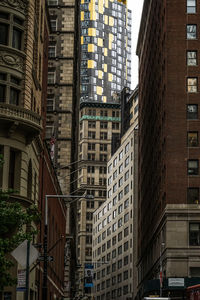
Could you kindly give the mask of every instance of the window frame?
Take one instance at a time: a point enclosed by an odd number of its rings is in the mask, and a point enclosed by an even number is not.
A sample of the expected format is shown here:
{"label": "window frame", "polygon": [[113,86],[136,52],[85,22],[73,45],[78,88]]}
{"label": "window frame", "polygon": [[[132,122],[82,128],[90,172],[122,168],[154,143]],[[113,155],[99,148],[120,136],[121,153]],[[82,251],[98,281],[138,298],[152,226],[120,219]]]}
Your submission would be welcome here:
{"label": "window frame", "polygon": [[[187,40],[196,40],[197,38],[197,24],[187,24],[186,27],[186,36]],[[191,26],[194,26],[195,30],[193,32],[189,31],[189,28],[191,28]],[[193,35],[193,36],[191,35],[192,33]]]}

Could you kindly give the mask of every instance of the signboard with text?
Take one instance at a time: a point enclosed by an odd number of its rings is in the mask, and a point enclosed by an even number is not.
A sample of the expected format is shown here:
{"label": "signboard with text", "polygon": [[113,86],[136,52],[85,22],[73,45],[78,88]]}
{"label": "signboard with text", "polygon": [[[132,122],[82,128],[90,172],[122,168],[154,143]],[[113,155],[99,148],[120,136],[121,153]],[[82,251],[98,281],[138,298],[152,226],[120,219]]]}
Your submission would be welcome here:
{"label": "signboard with text", "polygon": [[26,270],[22,269],[20,270],[18,270],[17,277],[17,291],[22,291],[22,292],[26,290]]}
{"label": "signboard with text", "polygon": [[90,264],[85,264],[85,287],[93,287],[93,280],[94,270],[94,266]]}

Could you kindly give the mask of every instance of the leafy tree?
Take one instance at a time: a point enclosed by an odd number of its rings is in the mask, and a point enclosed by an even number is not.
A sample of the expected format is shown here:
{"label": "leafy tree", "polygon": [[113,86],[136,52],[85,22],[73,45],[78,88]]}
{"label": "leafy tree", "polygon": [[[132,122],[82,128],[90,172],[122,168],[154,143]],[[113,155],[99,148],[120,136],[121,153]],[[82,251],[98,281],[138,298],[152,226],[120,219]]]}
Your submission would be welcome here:
{"label": "leafy tree", "polygon": [[[1,293],[5,286],[10,286],[16,284],[16,278],[11,277],[10,270],[13,264],[8,254],[12,251],[21,243],[26,239],[30,240],[32,239],[32,235],[36,233],[35,229],[31,226],[32,222],[37,222],[40,216],[35,205],[25,209],[19,202],[15,202],[9,197],[15,192],[11,190],[5,191],[0,190],[0,300],[1,298]],[[0,167],[2,167],[3,162],[3,158],[0,154]]]}

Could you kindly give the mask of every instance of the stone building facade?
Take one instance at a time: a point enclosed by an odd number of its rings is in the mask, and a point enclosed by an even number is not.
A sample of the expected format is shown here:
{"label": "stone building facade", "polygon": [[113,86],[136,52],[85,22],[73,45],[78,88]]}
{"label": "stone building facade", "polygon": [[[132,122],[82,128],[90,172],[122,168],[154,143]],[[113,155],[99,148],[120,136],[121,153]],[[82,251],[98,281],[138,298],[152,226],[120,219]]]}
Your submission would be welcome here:
{"label": "stone building facade", "polygon": [[[45,2],[41,1],[32,1],[26,2],[20,1],[1,1],[0,6],[0,26],[1,30],[0,45],[0,152],[3,154],[5,162],[0,172],[0,186],[2,190],[12,189],[18,192],[11,195],[12,201],[19,201],[25,208],[33,204],[38,205],[39,197],[39,162],[42,145],[40,135],[42,131],[42,117],[43,89],[45,89],[45,82],[42,80],[47,77],[47,71],[45,75],[45,64],[47,64],[47,58],[45,54],[48,43],[49,28],[46,9]],[[4,290],[4,296],[8,299],[22,299],[23,293],[16,291],[16,287],[8,288]],[[38,294],[38,288],[36,282],[36,269],[30,275],[30,297],[36,297]],[[17,277],[17,272],[22,267],[15,262],[13,276]]]}
{"label": "stone building facade", "polygon": [[112,140],[115,136],[120,137],[120,104],[115,102],[116,103],[82,103],[80,107],[80,113],[79,158],[78,190],[79,189],[94,197],[94,199],[88,200],[80,199],[77,205],[77,257],[78,263],[82,266],[79,270],[79,288],[82,294],[90,294],[90,289],[84,289],[84,264],[92,261],[92,217],[94,210],[98,208],[106,199],[106,190],[107,176],[106,171],[107,161],[111,153]]}
{"label": "stone building facade", "polygon": [[[195,282],[195,277],[200,277],[200,261],[198,256],[199,248],[199,226],[200,222],[199,205],[199,130],[200,126],[198,108],[199,104],[199,58],[197,54],[199,50],[199,19],[200,9],[196,1],[144,1],[143,11],[137,48],[137,53],[139,57],[139,146],[138,229],[138,300],[145,294],[160,293],[159,273],[163,276],[163,296],[171,292],[172,297],[182,297],[184,290],[190,279],[190,285]],[[177,285],[171,282],[174,277],[181,278],[182,282],[181,290],[177,290]],[[153,285],[157,281],[157,286]]]}

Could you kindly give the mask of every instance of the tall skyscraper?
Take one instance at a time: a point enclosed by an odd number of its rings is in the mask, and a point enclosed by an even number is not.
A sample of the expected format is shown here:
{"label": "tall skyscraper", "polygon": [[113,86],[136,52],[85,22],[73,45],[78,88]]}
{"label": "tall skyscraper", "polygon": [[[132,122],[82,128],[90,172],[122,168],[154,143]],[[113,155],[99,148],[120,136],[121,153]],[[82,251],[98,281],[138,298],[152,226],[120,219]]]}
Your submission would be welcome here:
{"label": "tall skyscraper", "polygon": [[[184,288],[197,282],[194,277],[200,277],[200,260],[198,255],[200,243],[200,213],[199,206],[200,200],[199,191],[200,187],[199,174],[199,132],[200,128],[199,111],[199,42],[200,8],[196,0],[178,1],[149,1],[145,0],[144,4],[137,49],[137,53],[139,57],[139,172],[138,235],[138,299],[142,299],[143,293],[151,295],[157,293],[166,297],[170,291],[170,297],[182,297]],[[177,282],[174,277],[179,278]]]}
{"label": "tall skyscraper", "polygon": [[118,93],[126,86],[130,87],[131,79],[131,12],[127,8],[126,1],[82,0],[80,6],[81,54],[80,81],[80,117],[79,144],[79,154],[78,158],[79,162],[78,189],[85,191],[94,196],[94,201],[90,201],[80,200],[77,208],[78,215],[77,230],[77,258],[80,265],[78,282],[80,294],[90,294],[91,288],[84,288],[84,269],[85,263],[92,263],[92,217],[93,213],[106,199],[106,191],[107,181],[106,168],[107,162],[111,154],[112,145],[115,141],[120,139],[120,129],[121,115],[120,111],[121,103],[121,99]]}
{"label": "tall skyscraper", "polygon": [[110,102],[113,93],[121,91],[124,86],[130,87],[131,83],[131,11],[128,11],[126,1],[112,0],[82,0],[80,8],[81,8],[81,68],[80,72],[81,86],[81,102],[84,101]]}

